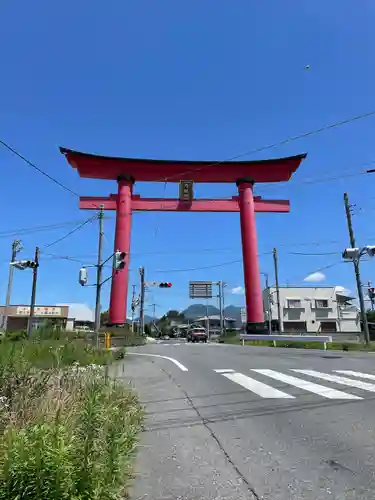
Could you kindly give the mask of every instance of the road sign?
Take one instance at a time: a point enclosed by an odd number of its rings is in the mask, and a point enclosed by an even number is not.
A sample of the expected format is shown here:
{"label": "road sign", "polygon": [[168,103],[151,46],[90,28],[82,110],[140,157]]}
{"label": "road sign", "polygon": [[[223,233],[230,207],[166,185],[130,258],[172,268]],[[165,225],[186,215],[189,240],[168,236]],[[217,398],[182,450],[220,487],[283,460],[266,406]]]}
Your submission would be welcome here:
{"label": "road sign", "polygon": [[180,201],[192,201],[194,197],[193,188],[193,181],[180,181],[179,197]]}
{"label": "road sign", "polygon": [[189,284],[189,297],[193,299],[196,298],[212,298],[212,282],[208,281],[190,281]]}
{"label": "road sign", "polygon": [[241,308],[241,322],[242,324],[246,324],[247,322],[247,315],[246,308]]}

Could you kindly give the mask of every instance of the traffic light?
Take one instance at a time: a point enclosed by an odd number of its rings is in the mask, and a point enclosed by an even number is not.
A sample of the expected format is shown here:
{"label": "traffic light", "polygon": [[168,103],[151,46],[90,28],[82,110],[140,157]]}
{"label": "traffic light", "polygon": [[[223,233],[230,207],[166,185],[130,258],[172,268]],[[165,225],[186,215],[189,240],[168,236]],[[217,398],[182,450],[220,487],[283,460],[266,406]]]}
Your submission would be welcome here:
{"label": "traffic light", "polygon": [[371,300],[373,300],[375,297],[375,288],[373,287],[369,287],[368,290],[368,295]]}
{"label": "traffic light", "polygon": [[38,265],[35,261],[27,260],[21,260],[23,261],[19,261],[11,262],[11,265],[13,265],[18,269],[23,270],[27,268],[32,268],[34,269],[39,266]]}
{"label": "traffic light", "polygon": [[373,245],[367,245],[365,248],[366,253],[371,257],[374,257],[375,255],[375,246]]}
{"label": "traffic light", "polygon": [[160,284],[159,282],[159,287],[162,288],[168,288],[172,287],[172,283],[168,282],[161,282]]}
{"label": "traffic light", "polygon": [[114,269],[119,270],[124,269],[125,265],[126,252],[117,251],[115,252],[114,257],[114,265],[113,263]]}
{"label": "traffic light", "polygon": [[83,268],[80,269],[79,274],[79,280],[78,280],[81,285],[82,286],[86,285],[88,281],[88,274],[87,269],[83,267]]}
{"label": "traffic light", "polygon": [[26,267],[30,268],[34,268],[33,269],[39,266],[38,265],[35,261],[29,261],[31,260],[27,261],[26,262]]}

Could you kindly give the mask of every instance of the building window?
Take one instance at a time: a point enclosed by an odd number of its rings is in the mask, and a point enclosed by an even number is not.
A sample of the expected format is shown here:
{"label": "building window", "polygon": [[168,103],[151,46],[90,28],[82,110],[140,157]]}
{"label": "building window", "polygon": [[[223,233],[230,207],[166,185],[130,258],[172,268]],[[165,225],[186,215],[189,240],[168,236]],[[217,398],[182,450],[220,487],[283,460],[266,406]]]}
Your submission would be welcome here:
{"label": "building window", "polygon": [[318,308],[328,308],[328,300],[326,299],[318,299],[320,300],[315,300],[315,307]]}
{"label": "building window", "polygon": [[301,308],[301,300],[299,299],[288,299],[287,302],[287,308]]}
{"label": "building window", "polygon": [[337,327],[336,322],[321,322],[320,325],[320,332],[328,333],[337,332]]}

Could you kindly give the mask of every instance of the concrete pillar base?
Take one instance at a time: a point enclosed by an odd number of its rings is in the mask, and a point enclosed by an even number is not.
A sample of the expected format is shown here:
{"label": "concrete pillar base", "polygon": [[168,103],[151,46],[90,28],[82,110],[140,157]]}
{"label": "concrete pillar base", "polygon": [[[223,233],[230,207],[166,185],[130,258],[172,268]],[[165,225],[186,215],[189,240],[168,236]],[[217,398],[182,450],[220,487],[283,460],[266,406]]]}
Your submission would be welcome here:
{"label": "concrete pillar base", "polygon": [[264,322],[248,322],[246,326],[246,333],[256,335],[254,334],[264,335],[268,334],[268,327],[266,323]]}

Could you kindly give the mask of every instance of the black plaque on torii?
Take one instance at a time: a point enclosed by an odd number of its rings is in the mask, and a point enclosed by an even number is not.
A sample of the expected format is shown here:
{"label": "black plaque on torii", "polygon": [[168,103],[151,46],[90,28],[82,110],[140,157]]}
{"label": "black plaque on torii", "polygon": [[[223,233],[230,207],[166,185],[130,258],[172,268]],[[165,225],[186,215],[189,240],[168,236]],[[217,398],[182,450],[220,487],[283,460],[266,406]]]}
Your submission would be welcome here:
{"label": "black plaque on torii", "polygon": [[179,196],[180,201],[192,201],[194,197],[193,186],[193,181],[180,181]]}

